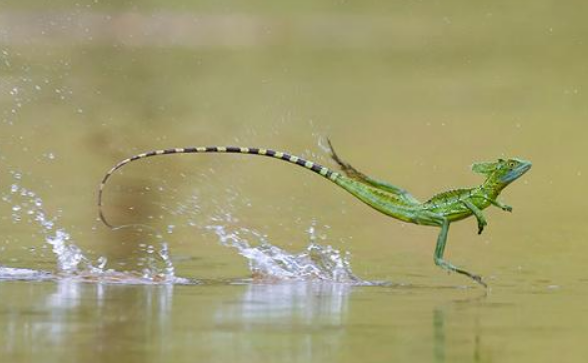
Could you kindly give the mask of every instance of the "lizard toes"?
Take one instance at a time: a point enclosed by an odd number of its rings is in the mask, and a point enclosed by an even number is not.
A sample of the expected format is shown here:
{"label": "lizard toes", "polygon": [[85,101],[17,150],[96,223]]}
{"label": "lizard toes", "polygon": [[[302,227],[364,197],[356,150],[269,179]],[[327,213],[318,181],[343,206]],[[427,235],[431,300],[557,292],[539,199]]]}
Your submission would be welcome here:
{"label": "lizard toes", "polygon": [[483,281],[482,277],[478,275],[472,275],[472,279],[486,288],[487,288],[487,284]]}

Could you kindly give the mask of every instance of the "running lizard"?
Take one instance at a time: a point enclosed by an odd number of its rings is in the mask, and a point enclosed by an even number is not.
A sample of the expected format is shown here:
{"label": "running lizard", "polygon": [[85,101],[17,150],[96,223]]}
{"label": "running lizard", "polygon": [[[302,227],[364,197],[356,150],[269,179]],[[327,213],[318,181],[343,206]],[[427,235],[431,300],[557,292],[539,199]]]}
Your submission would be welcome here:
{"label": "running lizard", "polygon": [[500,158],[495,162],[476,163],[472,165],[473,172],[483,175],[487,179],[480,185],[472,188],[451,190],[437,194],[424,202],[420,202],[405,190],[391,184],[367,176],[340,158],[329,141],[331,156],[341,169],[340,173],[321,165],[287,153],[269,149],[227,146],[174,148],[150,151],[133,156],[118,163],[105,174],[99,187],[98,198],[99,217],[107,227],[116,228],[106,218],[103,211],[103,191],[108,180],[114,172],[130,162],[154,156],[163,155],[193,153],[236,153],[258,155],[275,158],[301,166],[331,181],[344,189],[366,204],[384,214],[399,220],[420,225],[440,227],[440,232],[438,236],[434,253],[434,261],[436,265],[445,270],[465,275],[482,285],[487,286],[482,277],[455,266],[443,258],[450,224],[472,216],[476,218],[480,235],[487,223],[482,210],[492,205],[510,213],[513,208],[496,199],[504,188],[527,172],[531,167],[531,162],[515,158],[505,160]]}

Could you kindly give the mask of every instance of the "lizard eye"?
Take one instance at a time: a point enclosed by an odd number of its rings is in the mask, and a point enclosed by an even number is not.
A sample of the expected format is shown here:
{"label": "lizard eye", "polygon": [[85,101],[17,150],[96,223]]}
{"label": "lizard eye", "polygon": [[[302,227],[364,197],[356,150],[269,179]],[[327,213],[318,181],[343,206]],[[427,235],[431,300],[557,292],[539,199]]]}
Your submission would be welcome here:
{"label": "lizard eye", "polygon": [[507,165],[508,165],[509,168],[514,168],[515,166],[515,162],[513,161],[509,161]]}

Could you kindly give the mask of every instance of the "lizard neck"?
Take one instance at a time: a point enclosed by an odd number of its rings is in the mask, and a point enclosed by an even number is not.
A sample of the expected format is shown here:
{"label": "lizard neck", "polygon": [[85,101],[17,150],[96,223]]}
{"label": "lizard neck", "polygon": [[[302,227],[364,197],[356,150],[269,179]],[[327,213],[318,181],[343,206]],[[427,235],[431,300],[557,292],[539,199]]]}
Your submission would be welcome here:
{"label": "lizard neck", "polygon": [[488,178],[484,183],[479,186],[479,190],[488,197],[492,199],[495,199],[501,192],[506,186],[506,185],[497,181],[492,178]]}

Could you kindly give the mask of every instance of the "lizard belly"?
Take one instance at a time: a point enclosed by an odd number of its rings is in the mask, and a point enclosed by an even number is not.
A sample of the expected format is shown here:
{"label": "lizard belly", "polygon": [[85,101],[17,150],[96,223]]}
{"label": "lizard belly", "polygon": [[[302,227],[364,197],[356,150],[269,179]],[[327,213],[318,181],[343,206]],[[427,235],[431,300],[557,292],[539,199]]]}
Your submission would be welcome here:
{"label": "lizard belly", "polygon": [[464,205],[460,203],[453,204],[449,204],[436,206],[432,208],[428,209],[428,211],[444,217],[451,222],[454,221],[458,221],[470,217],[473,213]]}
{"label": "lizard belly", "polygon": [[[439,194],[435,197],[425,204],[425,209],[428,211],[444,217],[451,222],[465,219],[473,215],[473,212],[468,208],[464,202],[466,200],[472,203],[478,208],[482,210],[488,207],[490,203],[486,198],[482,198],[472,194],[469,190],[462,191],[456,190]],[[460,192],[463,195],[455,195]]]}
{"label": "lizard belly", "polygon": [[[469,217],[474,213],[461,202],[459,200],[456,204],[446,208],[442,213],[449,221],[457,221],[462,220]],[[481,210],[483,210],[489,206],[490,202],[485,199],[474,197],[468,198],[475,206]]]}
{"label": "lizard belly", "polygon": [[448,213],[444,215],[449,221],[457,221],[462,220],[469,217],[473,215],[472,211],[466,210],[468,211],[453,211]]}

